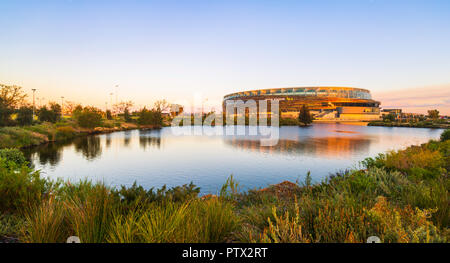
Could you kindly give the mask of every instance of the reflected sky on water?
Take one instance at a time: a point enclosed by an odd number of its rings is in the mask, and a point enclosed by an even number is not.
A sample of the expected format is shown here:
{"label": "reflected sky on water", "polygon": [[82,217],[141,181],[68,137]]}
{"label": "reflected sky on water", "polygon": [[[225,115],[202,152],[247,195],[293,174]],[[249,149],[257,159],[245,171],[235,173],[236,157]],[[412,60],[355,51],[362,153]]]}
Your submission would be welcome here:
{"label": "reflected sky on water", "polygon": [[170,127],[159,130],[137,130],[77,138],[67,142],[52,143],[25,150],[27,156],[36,168],[41,170],[43,175],[52,178],[62,178],[73,182],[87,178],[96,181],[103,181],[112,186],[125,185],[130,186],[134,181],[147,188],[154,187],[183,185],[192,182],[201,187],[202,193],[216,193],[232,173],[243,189],[264,187],[287,180],[293,181],[304,180],[306,173],[310,170],[314,181],[320,181],[331,173],[358,166],[359,161],[385,151],[403,148],[413,144],[420,144],[439,137],[442,130],[434,129],[375,127],[338,124],[316,124],[309,127],[280,127],[280,138],[277,144],[271,147],[262,147],[258,136],[229,136],[225,135],[211,136],[175,136]]}

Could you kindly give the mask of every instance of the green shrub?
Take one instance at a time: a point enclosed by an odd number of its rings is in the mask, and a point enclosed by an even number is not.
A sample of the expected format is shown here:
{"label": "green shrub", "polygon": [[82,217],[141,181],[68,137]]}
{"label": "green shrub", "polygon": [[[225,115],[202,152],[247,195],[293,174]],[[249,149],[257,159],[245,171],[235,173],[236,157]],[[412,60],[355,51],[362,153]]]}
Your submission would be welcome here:
{"label": "green shrub", "polygon": [[102,113],[99,109],[92,107],[85,107],[82,111],[78,113],[76,119],[79,126],[85,128],[93,128],[101,126],[102,118]]}
{"label": "green shrub", "polygon": [[23,106],[17,110],[17,114],[16,121],[17,121],[19,125],[23,126],[27,125],[31,125],[33,122],[33,107]]}
{"label": "green shrub", "polygon": [[117,202],[111,194],[110,189],[103,184],[96,184],[91,187],[84,188],[84,192],[78,192],[75,196],[70,196],[68,201],[64,203],[68,210],[69,218],[75,235],[78,236],[83,243],[103,243],[107,241],[109,231],[113,221]]}
{"label": "green shrub", "polygon": [[142,186],[138,186],[135,181],[131,187],[121,186],[120,190],[113,189],[113,193],[121,199],[123,203],[132,204],[138,201],[142,204],[154,202],[165,202],[169,201],[178,202],[184,202],[192,199],[198,196],[200,189],[191,183],[188,185],[179,186],[168,189],[165,185],[161,189],[154,190],[154,188],[150,188],[149,190],[145,190]]}
{"label": "green shrub", "polygon": [[445,141],[449,140],[450,138],[450,129],[446,129],[442,134],[441,133],[440,140],[444,142]]}
{"label": "green shrub", "polygon": [[45,137],[41,135],[19,127],[4,127],[0,129],[0,148],[18,148],[26,146],[36,145],[40,144],[45,141]]}
{"label": "green shrub", "polygon": [[32,243],[61,243],[65,242],[71,233],[68,222],[66,210],[65,206],[53,197],[44,201],[38,206],[28,210],[25,216],[25,223],[21,231],[21,241]]}
{"label": "green shrub", "polygon": [[188,232],[183,231],[189,224],[186,219],[188,204],[181,204],[170,202],[168,202],[163,205],[156,205],[150,209],[146,210],[139,222],[139,232],[142,242],[149,243],[162,243],[177,242],[177,243],[185,241],[186,236]]}
{"label": "green shrub", "polygon": [[52,183],[40,177],[39,171],[33,171],[28,167],[26,165],[11,167],[12,162],[7,163],[0,158],[0,211],[18,212],[22,212],[27,208],[39,204],[43,198],[49,191],[51,189]]}
{"label": "green shrub", "polygon": [[38,117],[38,119],[43,122],[49,122],[54,123],[58,122],[61,118],[61,107],[60,105],[55,103],[52,103],[51,102],[49,110],[46,105],[42,107],[37,111]]}
{"label": "green shrub", "polygon": [[56,130],[56,140],[64,140],[73,138],[75,136],[76,132],[74,128],[70,126],[61,126],[63,127],[58,127]]}
{"label": "green shrub", "polygon": [[[4,159],[7,162],[5,163],[12,162],[16,165],[19,166],[25,165],[27,161],[23,153],[19,150],[15,148],[9,148],[5,149],[0,149],[0,158]],[[8,164],[7,167],[9,167]]]}
{"label": "green shrub", "polygon": [[0,240],[3,236],[3,238],[18,238],[18,234],[23,227],[24,223],[24,220],[20,216],[12,214],[7,213],[5,214],[0,213]]}
{"label": "green shrub", "polygon": [[214,243],[225,242],[239,226],[240,220],[233,210],[233,204],[220,198],[215,197],[205,200],[197,200],[191,203],[188,209],[188,220],[190,223],[187,232],[196,233],[192,241],[186,240],[188,242]]}

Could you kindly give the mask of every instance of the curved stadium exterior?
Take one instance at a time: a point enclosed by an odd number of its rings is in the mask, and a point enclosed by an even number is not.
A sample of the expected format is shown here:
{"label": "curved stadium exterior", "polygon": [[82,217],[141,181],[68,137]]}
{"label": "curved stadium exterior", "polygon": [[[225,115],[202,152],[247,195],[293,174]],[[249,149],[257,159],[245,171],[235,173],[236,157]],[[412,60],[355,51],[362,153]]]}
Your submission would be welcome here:
{"label": "curved stadium exterior", "polygon": [[357,88],[345,87],[291,87],[287,88],[270,89],[246,91],[234,93],[224,96],[223,107],[229,101],[241,100],[245,102],[249,100],[253,100],[257,103],[262,100],[279,100],[279,106],[282,117],[297,117],[302,106],[306,104],[317,120],[352,120],[357,121],[374,120],[380,118],[380,102],[373,100],[369,90]]}

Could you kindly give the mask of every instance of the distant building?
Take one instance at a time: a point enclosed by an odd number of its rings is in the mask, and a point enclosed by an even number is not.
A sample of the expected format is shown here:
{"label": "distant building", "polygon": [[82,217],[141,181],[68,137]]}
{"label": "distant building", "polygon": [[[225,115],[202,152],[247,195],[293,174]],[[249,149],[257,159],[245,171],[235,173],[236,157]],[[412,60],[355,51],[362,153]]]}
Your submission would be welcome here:
{"label": "distant building", "polygon": [[339,121],[343,120],[364,121],[376,120],[380,119],[380,102],[373,100],[369,90],[346,87],[294,87],[290,88],[284,88],[246,91],[230,94],[225,96],[223,102],[224,113],[227,101],[241,100],[244,101],[255,100],[259,108],[259,100],[279,99],[281,117],[288,117],[297,118],[303,105],[307,105],[311,113],[319,120],[335,120]]}
{"label": "distant building", "polygon": [[400,115],[402,113],[402,109],[382,109],[381,111],[382,115],[389,114],[391,113],[396,115]]}

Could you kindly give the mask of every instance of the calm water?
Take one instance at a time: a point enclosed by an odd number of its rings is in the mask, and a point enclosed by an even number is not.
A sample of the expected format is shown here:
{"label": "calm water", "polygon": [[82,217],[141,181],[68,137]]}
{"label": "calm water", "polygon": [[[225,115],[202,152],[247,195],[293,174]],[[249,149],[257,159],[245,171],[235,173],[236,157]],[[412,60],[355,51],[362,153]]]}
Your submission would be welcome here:
{"label": "calm water", "polygon": [[65,143],[53,143],[26,150],[26,153],[36,168],[41,170],[43,175],[52,178],[62,178],[73,182],[87,178],[96,181],[103,181],[112,186],[123,185],[131,185],[134,181],[147,188],[154,187],[183,185],[192,182],[201,187],[202,193],[216,193],[232,173],[243,189],[263,187],[286,180],[294,181],[298,179],[303,180],[309,170],[314,180],[319,181],[334,172],[358,166],[358,162],[367,157],[389,150],[403,148],[412,144],[419,144],[439,137],[442,130],[405,128],[372,127],[338,124],[316,124],[308,128],[294,127],[281,127],[279,144],[271,147],[262,147],[257,138],[247,136],[175,136],[170,128],[148,131],[127,131],[81,138]]}

